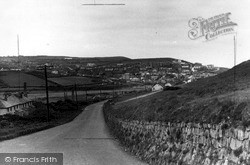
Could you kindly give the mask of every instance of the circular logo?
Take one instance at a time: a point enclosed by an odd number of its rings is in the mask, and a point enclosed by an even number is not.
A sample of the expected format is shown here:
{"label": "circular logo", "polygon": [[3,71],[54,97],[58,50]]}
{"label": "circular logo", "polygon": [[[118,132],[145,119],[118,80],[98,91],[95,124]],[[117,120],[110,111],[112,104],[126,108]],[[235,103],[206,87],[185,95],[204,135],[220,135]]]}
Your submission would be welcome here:
{"label": "circular logo", "polygon": [[5,162],[11,162],[11,157],[6,157],[5,160]]}

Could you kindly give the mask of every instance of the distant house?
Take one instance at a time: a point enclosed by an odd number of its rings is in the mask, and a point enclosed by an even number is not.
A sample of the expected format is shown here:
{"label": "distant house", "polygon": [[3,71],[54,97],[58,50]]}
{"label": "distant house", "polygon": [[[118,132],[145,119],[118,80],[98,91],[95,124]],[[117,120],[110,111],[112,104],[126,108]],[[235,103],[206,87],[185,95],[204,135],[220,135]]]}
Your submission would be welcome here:
{"label": "distant house", "polygon": [[181,65],[182,69],[189,69],[190,67],[190,65],[186,63],[185,63]]}
{"label": "distant house", "polygon": [[129,80],[130,78],[130,73],[125,73],[122,75],[122,79]]}
{"label": "distant house", "polygon": [[56,70],[51,71],[52,74],[58,74],[60,73]]}
{"label": "distant house", "polygon": [[94,63],[87,63],[87,67],[93,67],[97,65]]}
{"label": "distant house", "polygon": [[117,63],[117,66],[123,66],[125,64],[121,63]]}
{"label": "distant house", "polygon": [[194,63],[194,67],[192,67],[196,70],[201,68],[202,66],[202,64],[200,63]]}
{"label": "distant house", "polygon": [[152,74],[151,79],[155,81],[156,80],[157,80],[159,76],[157,75],[153,75]]}
{"label": "distant house", "polygon": [[113,71],[115,69],[111,67],[107,67],[109,68],[105,68],[105,71]]}
{"label": "distant house", "polygon": [[183,75],[190,74],[191,74],[191,70],[189,69],[182,69],[182,73]]}
{"label": "distant house", "polygon": [[134,77],[129,79],[131,80],[129,81],[135,82],[139,82],[140,80],[140,78]]}
{"label": "distant house", "polygon": [[163,86],[167,87],[171,87],[172,85],[169,83],[167,83]]}
{"label": "distant house", "polygon": [[210,65],[205,66],[209,69],[214,69],[214,65],[210,64]]}
{"label": "distant house", "polygon": [[69,57],[67,57],[63,59],[67,60],[71,60],[73,59]]}
{"label": "distant house", "polygon": [[4,98],[0,98],[0,115],[8,114],[12,114],[17,113],[23,110],[23,109],[28,107],[32,105],[32,100],[27,97],[27,95],[25,95],[22,93],[11,94],[9,93],[5,93],[3,97]]}
{"label": "distant house", "polygon": [[160,84],[155,84],[154,86],[153,84],[152,91],[159,91],[163,90],[164,87]]}

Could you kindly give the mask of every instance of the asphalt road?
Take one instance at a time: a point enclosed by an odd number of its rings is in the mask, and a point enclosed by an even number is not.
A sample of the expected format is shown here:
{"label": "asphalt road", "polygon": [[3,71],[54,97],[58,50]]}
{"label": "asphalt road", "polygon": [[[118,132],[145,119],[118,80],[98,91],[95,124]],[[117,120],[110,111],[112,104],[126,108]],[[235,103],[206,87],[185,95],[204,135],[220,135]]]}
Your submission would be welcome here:
{"label": "asphalt road", "polygon": [[89,106],[74,120],[72,122],[56,127],[29,135],[20,137],[15,139],[4,141],[0,143],[0,153],[9,153],[7,152],[16,153],[63,153],[64,165],[140,165],[144,164],[132,156],[123,151],[122,147],[120,147],[117,141],[110,136],[103,117],[102,106],[104,102],[100,102]]}
{"label": "asphalt road", "polygon": [[134,97],[130,99],[116,103],[116,104],[120,104],[125,102],[129,102],[129,101],[138,99],[142,98],[155,94],[159,92],[162,92],[160,91],[156,91],[154,92],[149,93],[142,95],[140,95],[136,97]]}

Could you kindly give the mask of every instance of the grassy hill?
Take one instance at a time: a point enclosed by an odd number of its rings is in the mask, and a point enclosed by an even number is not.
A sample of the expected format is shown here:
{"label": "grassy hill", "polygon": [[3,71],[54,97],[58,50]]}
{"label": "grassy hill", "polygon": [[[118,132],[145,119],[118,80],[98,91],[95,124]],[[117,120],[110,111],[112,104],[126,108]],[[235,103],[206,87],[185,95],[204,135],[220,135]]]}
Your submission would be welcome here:
{"label": "grassy hill", "polygon": [[208,95],[216,95],[234,91],[238,90],[242,90],[246,89],[250,87],[250,60],[242,63],[227,71],[217,75],[217,76],[210,77],[205,79],[201,79],[195,82],[188,84],[183,92],[185,93],[194,94],[199,96]]}
{"label": "grassy hill", "polygon": [[179,122],[183,121],[186,122],[209,123],[215,123],[226,122],[232,125],[250,125],[250,98],[249,100],[250,92],[250,61],[246,61],[227,71],[216,76],[203,79],[191,83],[176,91],[165,91],[143,98],[124,103],[118,104],[111,110],[113,114],[120,118],[142,120],[152,121]]}
{"label": "grassy hill", "polygon": [[[124,61],[130,61],[131,59],[122,56],[106,57],[78,57],[60,56],[54,56],[40,55],[38,56],[20,56],[20,61],[28,61],[26,60],[40,64],[48,63],[61,64],[67,65],[74,64],[81,64],[94,63],[98,65],[110,63],[118,63]],[[17,57],[16,58],[17,60]]]}

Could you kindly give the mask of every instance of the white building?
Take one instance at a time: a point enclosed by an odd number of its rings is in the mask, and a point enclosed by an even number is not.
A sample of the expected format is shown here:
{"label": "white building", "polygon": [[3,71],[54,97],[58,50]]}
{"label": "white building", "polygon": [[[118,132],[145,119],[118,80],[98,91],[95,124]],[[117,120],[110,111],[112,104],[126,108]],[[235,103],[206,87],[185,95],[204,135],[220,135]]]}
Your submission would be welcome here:
{"label": "white building", "polygon": [[97,65],[94,63],[87,63],[87,67],[93,67]]}
{"label": "white building", "polygon": [[169,83],[166,83],[165,86],[166,87],[170,87],[173,86]]}
{"label": "white building", "polygon": [[209,69],[213,69],[214,67],[214,65],[210,64],[211,65],[207,65],[208,70]]}
{"label": "white building", "polygon": [[0,115],[9,114],[14,114],[14,113],[22,111],[23,109],[28,107],[31,106],[33,101],[26,96],[22,93],[18,93],[14,94],[5,93],[3,97],[4,98],[0,98]]}
{"label": "white building", "polygon": [[152,88],[152,91],[162,91],[163,90],[163,86],[159,84],[155,84]]}
{"label": "white building", "polygon": [[58,74],[60,73],[56,70],[51,71],[52,74]]}

